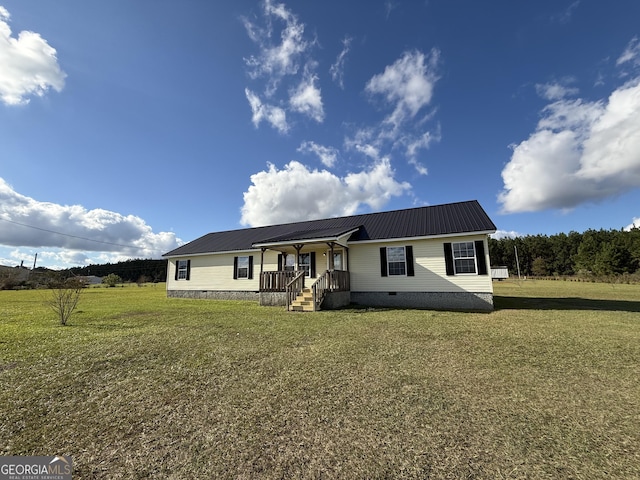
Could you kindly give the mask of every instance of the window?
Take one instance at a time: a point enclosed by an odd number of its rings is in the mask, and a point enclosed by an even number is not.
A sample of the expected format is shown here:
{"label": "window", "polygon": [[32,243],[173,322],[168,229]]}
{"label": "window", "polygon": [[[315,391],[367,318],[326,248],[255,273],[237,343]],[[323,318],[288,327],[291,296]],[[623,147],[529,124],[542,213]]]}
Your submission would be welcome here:
{"label": "window", "polygon": [[299,270],[301,271],[305,270],[305,276],[310,277],[311,263],[311,257],[309,253],[301,253],[299,256]]}
{"label": "window", "polygon": [[190,268],[190,260],[178,260],[176,263],[176,273],[175,280],[189,280]]}
{"label": "window", "polygon": [[240,279],[241,278],[248,278],[249,272],[249,258],[250,257],[247,256],[243,257],[238,257],[237,266],[237,274],[236,278]]}
{"label": "window", "polygon": [[406,275],[405,247],[387,247],[388,275]]}
{"label": "window", "polygon": [[233,279],[253,279],[253,256],[238,256],[234,258],[234,262]]}
{"label": "window", "polygon": [[452,244],[454,264],[455,274],[476,274],[476,260],[474,242],[461,242]]}
{"label": "window", "polygon": [[295,269],[295,256],[291,254],[286,256],[284,268],[285,271],[294,271]]}
{"label": "window", "polygon": [[[305,253],[299,254],[298,261],[298,266],[300,271],[305,271],[305,275],[308,277],[315,277],[316,273],[315,268],[315,252],[311,252],[309,253]],[[278,271],[290,271],[292,272],[296,270],[295,258],[295,254],[278,254]]]}
{"label": "window", "polygon": [[452,243],[444,243],[444,253],[446,269],[446,275],[451,276],[461,274],[469,274],[488,275],[487,261],[485,253],[484,240],[476,240],[476,241]]}
{"label": "window", "polygon": [[380,257],[381,275],[382,277],[393,276],[406,276],[411,277],[415,275],[414,270],[414,265],[413,248],[410,244],[406,246],[394,247],[380,247]]}

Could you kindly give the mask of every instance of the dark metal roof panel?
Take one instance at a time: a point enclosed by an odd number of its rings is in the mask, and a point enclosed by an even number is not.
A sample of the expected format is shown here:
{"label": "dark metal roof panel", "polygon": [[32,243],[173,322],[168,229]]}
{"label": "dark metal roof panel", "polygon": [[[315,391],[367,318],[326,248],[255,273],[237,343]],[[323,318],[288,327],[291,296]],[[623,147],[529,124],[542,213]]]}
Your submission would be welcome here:
{"label": "dark metal roof panel", "polygon": [[229,251],[250,250],[253,244],[306,240],[328,236],[337,236],[354,228],[362,227],[350,237],[350,242],[459,234],[479,232],[495,231],[496,227],[477,201],[473,201],[351,216],[292,223],[214,233],[210,233],[165,254],[165,257]]}
{"label": "dark metal roof panel", "polygon": [[331,238],[336,238],[346,234],[355,228],[351,226],[340,226],[338,227],[322,228],[318,229],[300,230],[289,232],[270,238],[261,240],[254,243],[261,244],[265,244],[278,242],[307,240]]}

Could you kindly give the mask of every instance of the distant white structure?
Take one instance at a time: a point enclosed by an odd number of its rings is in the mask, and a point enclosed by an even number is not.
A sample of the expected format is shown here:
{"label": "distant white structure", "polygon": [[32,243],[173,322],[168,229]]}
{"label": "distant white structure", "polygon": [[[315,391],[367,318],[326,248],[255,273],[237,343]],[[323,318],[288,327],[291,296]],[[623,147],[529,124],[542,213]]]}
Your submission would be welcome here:
{"label": "distant white structure", "polygon": [[509,277],[508,267],[506,266],[497,266],[493,267],[492,265],[491,270],[491,276],[492,280],[498,279],[496,280],[508,279]]}
{"label": "distant white structure", "polygon": [[87,284],[92,285],[97,285],[102,283],[102,277],[95,276],[91,275],[83,277],[87,283]]}

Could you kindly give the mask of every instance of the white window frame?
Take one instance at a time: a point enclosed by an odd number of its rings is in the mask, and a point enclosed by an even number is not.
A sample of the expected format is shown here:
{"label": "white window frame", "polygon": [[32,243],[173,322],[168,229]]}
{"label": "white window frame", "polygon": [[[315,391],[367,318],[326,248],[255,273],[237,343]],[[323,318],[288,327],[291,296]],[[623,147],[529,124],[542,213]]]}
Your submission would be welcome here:
{"label": "white window frame", "polygon": [[[468,241],[464,242],[460,242],[452,243],[452,252],[454,271],[455,275],[477,275],[478,273],[477,256],[475,248],[475,243],[472,241]],[[463,262],[467,265],[470,265],[468,261],[473,261],[473,271],[461,271],[464,270],[468,270],[468,268],[459,268],[458,265]],[[470,257],[469,253],[473,254]],[[464,245],[464,248],[460,247]]]}
{"label": "white window frame", "polygon": [[177,274],[177,279],[180,280],[187,280],[188,266],[188,260],[177,260],[176,264]]}
{"label": "white window frame", "polygon": [[249,279],[249,256],[237,256],[237,262],[236,279]]}
{"label": "white window frame", "polygon": [[[404,246],[397,246],[395,247],[386,247],[387,273],[388,276],[407,276],[406,250]],[[402,252],[402,260],[391,260],[393,257],[391,252],[392,250],[397,252],[401,250]],[[403,264],[402,272],[399,272],[395,266],[392,269],[392,264],[400,266],[398,265]]]}

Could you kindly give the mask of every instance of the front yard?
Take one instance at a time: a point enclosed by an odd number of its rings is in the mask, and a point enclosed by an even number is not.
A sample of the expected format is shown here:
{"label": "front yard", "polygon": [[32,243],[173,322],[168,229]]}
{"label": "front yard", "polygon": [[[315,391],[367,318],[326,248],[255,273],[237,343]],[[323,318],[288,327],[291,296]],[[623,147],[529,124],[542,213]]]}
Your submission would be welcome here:
{"label": "front yard", "polygon": [[640,293],[638,286],[541,282],[495,283],[497,311],[487,314],[353,308],[334,312],[288,313],[278,307],[260,307],[252,303],[167,299],[162,286],[87,289],[68,327],[57,326],[54,314],[43,306],[43,291],[0,291],[0,455],[72,455],[75,478],[565,478],[640,478]]}

